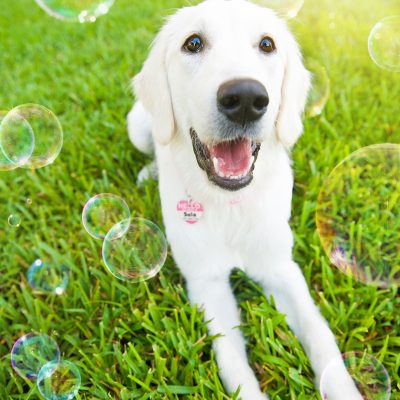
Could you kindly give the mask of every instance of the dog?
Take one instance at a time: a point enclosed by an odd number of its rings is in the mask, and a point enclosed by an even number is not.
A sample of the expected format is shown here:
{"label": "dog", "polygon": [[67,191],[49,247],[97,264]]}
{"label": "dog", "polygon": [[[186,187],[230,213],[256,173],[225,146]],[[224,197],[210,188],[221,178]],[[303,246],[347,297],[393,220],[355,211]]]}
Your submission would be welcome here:
{"label": "dog", "polygon": [[[190,301],[203,307],[210,335],[218,335],[213,344],[221,379],[228,393],[239,388],[242,400],[260,400],[269,398],[261,391],[254,373],[248,364],[244,339],[238,327],[240,323],[238,310],[230,285],[229,277],[233,267],[239,267],[251,278],[260,284],[267,296],[273,296],[277,309],[286,315],[288,324],[299,339],[309,358],[318,384],[327,365],[341,354],[330,330],[313,301],[299,266],[292,259],[293,238],[289,224],[293,183],[290,150],[302,133],[302,116],[310,86],[310,74],[303,65],[301,53],[297,43],[285,24],[273,11],[244,0],[207,0],[199,4],[179,9],[167,22],[157,36],[143,68],[133,81],[137,101],[128,115],[128,128],[130,139],[139,150],[156,157],[160,196],[166,233],[174,259],[185,278]],[[362,399],[344,365],[337,367],[327,399],[355,400]],[[151,168],[143,172],[147,177]]]}

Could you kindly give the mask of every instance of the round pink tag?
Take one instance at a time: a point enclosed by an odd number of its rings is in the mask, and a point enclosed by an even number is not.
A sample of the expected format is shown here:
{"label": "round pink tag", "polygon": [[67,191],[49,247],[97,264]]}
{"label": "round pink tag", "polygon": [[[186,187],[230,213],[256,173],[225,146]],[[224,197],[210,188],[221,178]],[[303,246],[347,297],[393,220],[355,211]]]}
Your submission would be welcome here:
{"label": "round pink tag", "polygon": [[177,206],[177,210],[183,219],[185,221],[190,224],[194,224],[198,222],[202,216],[204,211],[202,204],[198,202],[191,200],[182,200],[178,202]]}

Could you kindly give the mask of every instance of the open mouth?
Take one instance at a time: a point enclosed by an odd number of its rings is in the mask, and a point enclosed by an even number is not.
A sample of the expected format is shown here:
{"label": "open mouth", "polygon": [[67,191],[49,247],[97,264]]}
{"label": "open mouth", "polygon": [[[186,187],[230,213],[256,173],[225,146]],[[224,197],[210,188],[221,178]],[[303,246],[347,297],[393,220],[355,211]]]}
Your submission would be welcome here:
{"label": "open mouth", "polygon": [[202,143],[193,127],[190,131],[193,147],[198,164],[207,174],[209,180],[221,188],[232,191],[236,191],[245,187],[252,181],[255,164],[261,145],[248,138],[243,137],[233,140],[221,142],[215,145],[207,145]]}

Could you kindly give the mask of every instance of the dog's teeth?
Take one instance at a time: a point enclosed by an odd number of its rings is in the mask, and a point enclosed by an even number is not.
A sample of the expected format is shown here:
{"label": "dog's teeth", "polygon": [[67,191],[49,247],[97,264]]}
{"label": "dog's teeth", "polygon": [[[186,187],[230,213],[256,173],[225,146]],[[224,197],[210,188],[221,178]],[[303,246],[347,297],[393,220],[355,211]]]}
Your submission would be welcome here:
{"label": "dog's teeth", "polygon": [[217,173],[218,169],[218,161],[216,157],[213,157],[212,161],[213,159],[213,162],[214,168]]}
{"label": "dog's teeth", "polygon": [[234,180],[239,180],[245,177],[248,173],[254,161],[254,157],[253,155],[250,159],[249,167],[245,173],[237,175],[234,175],[227,173],[226,174],[220,170],[220,163],[221,161],[223,165],[223,161],[218,159],[217,157],[213,157],[212,160],[213,166],[216,174],[220,177],[225,179]]}
{"label": "dog's teeth", "polygon": [[216,172],[218,173],[216,174],[222,178],[228,178],[227,174],[226,176],[222,171],[217,170]]}
{"label": "dog's teeth", "polygon": [[214,169],[216,173],[216,174],[222,178],[228,178],[228,175],[225,175],[221,170],[220,172],[219,165],[219,160],[215,157],[214,156],[212,160],[213,162]]}
{"label": "dog's teeth", "polygon": [[242,174],[240,175],[233,175],[229,176],[229,179],[232,180],[238,180],[243,178],[247,175],[246,174]]}

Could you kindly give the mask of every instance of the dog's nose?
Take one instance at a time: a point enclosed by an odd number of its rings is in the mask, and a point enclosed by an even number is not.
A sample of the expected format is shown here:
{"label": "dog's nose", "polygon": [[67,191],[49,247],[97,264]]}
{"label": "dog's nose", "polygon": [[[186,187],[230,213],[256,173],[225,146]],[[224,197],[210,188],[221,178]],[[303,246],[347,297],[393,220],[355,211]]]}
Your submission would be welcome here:
{"label": "dog's nose", "polygon": [[263,85],[258,81],[250,79],[240,79],[226,82],[219,87],[217,94],[217,103],[219,111],[226,115],[228,119],[242,125],[260,119],[266,112],[269,101],[268,93]]}

